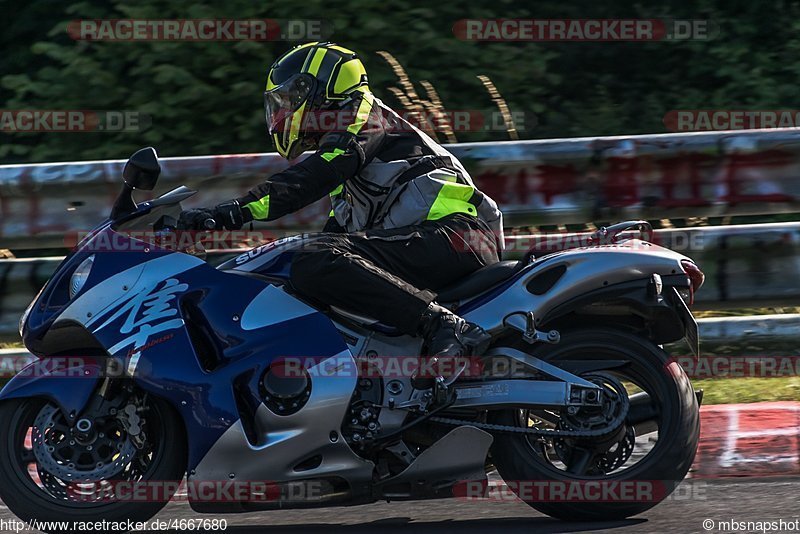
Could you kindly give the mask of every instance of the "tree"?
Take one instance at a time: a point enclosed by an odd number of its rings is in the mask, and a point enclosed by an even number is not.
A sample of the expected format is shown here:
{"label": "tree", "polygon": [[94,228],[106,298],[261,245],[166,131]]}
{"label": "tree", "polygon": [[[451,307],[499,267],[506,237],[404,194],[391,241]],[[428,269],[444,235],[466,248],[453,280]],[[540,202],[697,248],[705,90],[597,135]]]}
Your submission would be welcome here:
{"label": "tree", "polygon": [[[393,107],[402,105],[389,89],[399,84],[394,72],[377,51],[389,51],[415,80],[430,81],[448,110],[497,111],[477,75],[488,75],[513,112],[527,114],[527,128],[521,132],[522,139],[664,132],[663,118],[670,110],[708,108],[747,109],[793,108],[799,69],[798,5],[786,2],[763,4],[714,0],[671,0],[651,8],[629,1],[567,5],[549,0],[532,4],[508,0],[483,0],[462,4],[433,5],[415,0],[304,1],[300,10],[295,2],[267,4],[234,0],[212,7],[187,0],[87,1],[72,3],[59,12],[49,1],[34,1],[9,7],[12,28],[0,36],[6,55],[0,59],[0,95],[4,109],[82,109],[134,111],[149,117],[150,125],[136,132],[50,133],[0,133],[0,161],[7,163],[124,157],[139,147],[152,144],[165,156],[271,151],[263,122],[262,94],[266,71],[273,59],[289,47],[286,42],[92,42],[72,40],[65,30],[70,19],[181,19],[222,18],[325,19],[336,28],[331,39],[359,51],[367,67],[374,92]],[[454,37],[452,27],[461,18],[657,18],[710,19],[720,33],[710,41],[600,43],[562,42],[541,43],[464,41]],[[458,141],[509,139],[503,131],[458,133]]]}

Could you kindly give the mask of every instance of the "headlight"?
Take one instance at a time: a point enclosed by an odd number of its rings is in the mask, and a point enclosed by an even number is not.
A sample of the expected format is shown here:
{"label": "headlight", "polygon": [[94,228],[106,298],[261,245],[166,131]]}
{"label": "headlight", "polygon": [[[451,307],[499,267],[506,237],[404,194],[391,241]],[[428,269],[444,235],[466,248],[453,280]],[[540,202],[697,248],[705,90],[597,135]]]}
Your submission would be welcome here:
{"label": "headlight", "polygon": [[82,261],[70,278],[69,289],[69,296],[71,300],[84,286],[90,274],[94,261],[94,254]]}

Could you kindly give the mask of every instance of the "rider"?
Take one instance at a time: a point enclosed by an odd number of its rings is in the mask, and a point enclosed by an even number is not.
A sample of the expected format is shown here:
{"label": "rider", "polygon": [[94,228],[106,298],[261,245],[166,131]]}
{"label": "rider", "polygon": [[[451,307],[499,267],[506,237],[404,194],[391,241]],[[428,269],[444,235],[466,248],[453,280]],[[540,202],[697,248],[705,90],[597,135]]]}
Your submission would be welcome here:
{"label": "rider", "polygon": [[[355,52],[335,44],[313,42],[293,48],[274,62],[268,73],[265,96],[266,122],[279,154],[291,161],[307,150],[315,151],[305,159],[274,175],[242,197],[211,207],[182,212],[181,227],[201,230],[209,219],[215,219],[218,229],[236,230],[252,220],[274,220],[330,195],[332,210],[324,231],[331,233],[294,255],[289,281],[296,291],[327,304],[375,317],[409,335],[423,335],[427,354],[434,361],[461,356],[478,356],[486,350],[491,337],[482,329],[434,303],[437,290],[497,260],[502,241],[502,216],[493,200],[479,191],[459,160],[380,101],[369,90],[366,70]],[[433,378],[417,376],[414,387],[427,388],[434,386]]]}

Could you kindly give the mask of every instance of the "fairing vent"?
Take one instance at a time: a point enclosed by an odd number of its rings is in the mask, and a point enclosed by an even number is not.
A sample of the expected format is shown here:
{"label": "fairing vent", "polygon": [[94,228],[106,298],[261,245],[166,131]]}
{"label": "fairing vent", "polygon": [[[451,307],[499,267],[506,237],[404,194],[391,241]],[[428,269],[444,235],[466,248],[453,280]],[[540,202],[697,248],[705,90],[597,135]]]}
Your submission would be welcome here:
{"label": "fairing vent", "polygon": [[256,446],[260,445],[259,435],[254,424],[258,407],[261,403],[259,399],[255,398],[252,394],[250,384],[253,378],[253,372],[249,371],[235,378],[232,385],[234,398],[239,413],[240,421],[246,437],[251,445]]}
{"label": "fairing vent", "polygon": [[41,357],[52,357],[62,355],[74,355],[108,357],[108,353],[96,338],[79,323],[72,321],[62,321],[59,325],[46,330],[41,338],[26,338],[26,347],[34,354]]}
{"label": "fairing vent", "polygon": [[190,298],[185,298],[181,303],[182,312],[189,337],[198,359],[201,366],[205,371],[210,372],[216,369],[221,364],[221,359],[211,328],[208,324],[204,315],[195,302]]}
{"label": "fairing vent", "polygon": [[301,462],[294,466],[293,471],[298,472],[306,471],[316,469],[321,465],[323,460],[322,455],[315,455]]}
{"label": "fairing vent", "polygon": [[526,287],[529,292],[535,295],[543,295],[553,287],[564,274],[567,269],[566,265],[559,265],[548,269],[539,274],[534,277],[527,283]]}

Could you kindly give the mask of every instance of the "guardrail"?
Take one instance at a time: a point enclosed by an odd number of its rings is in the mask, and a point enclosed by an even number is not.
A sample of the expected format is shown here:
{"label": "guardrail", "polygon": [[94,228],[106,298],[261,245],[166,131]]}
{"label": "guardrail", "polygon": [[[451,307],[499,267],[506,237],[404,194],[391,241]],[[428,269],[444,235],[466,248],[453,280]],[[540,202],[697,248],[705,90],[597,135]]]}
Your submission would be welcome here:
{"label": "guardrail", "polygon": [[800,314],[770,314],[753,316],[707,318],[698,320],[703,349],[719,352],[746,352],[752,355],[756,353],[769,352],[778,350],[782,356],[795,357],[800,355]]}
{"label": "guardrail", "polygon": [[[795,129],[762,130],[458,144],[447,147],[463,161],[479,186],[502,206],[508,227],[554,223],[577,223],[636,218],[650,219],[790,212],[800,212],[800,136]],[[123,160],[0,166],[0,248],[64,247],[105,217],[119,188]],[[239,195],[259,181],[284,168],[288,164],[276,154],[241,154],[194,157],[162,157],[163,171],[157,194],[183,183],[200,191],[186,206],[209,205]],[[324,200],[269,225],[276,230],[319,228],[329,210],[329,200]]]}
{"label": "guardrail", "polygon": [[[695,260],[706,275],[706,283],[697,296],[696,309],[720,309],[736,307],[778,305],[795,306],[800,299],[800,223],[770,223],[770,224],[713,226],[656,230],[651,241],[688,256]],[[512,231],[508,237],[506,255],[510,257],[519,257],[531,248],[544,251],[579,246],[583,243],[581,237],[589,234],[572,233],[531,235]]]}
{"label": "guardrail", "polygon": [[[699,264],[707,276],[705,285],[696,298],[695,309],[719,309],[754,306],[793,306],[800,302],[800,229],[800,223],[777,223],[772,224],[685,228],[654,231],[653,241],[691,257]],[[0,335],[13,335],[17,329],[17,322],[23,311],[60,262],[62,257],[47,257],[4,260],[0,260]],[[520,258],[530,247],[544,250],[582,245],[582,234],[527,234],[512,232],[507,237],[506,258]],[[210,263],[217,264],[243,250],[209,251],[208,259]]]}

